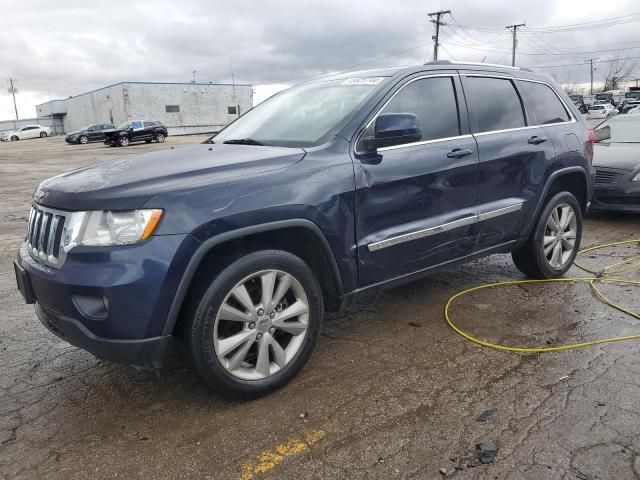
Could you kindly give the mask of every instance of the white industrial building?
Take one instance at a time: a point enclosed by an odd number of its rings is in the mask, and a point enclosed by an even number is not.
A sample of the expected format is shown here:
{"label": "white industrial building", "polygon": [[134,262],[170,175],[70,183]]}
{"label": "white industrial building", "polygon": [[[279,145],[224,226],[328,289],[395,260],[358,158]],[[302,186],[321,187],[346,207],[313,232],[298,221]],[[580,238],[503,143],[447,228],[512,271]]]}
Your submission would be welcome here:
{"label": "white industrial building", "polygon": [[[185,83],[138,82],[123,82],[61,100],[53,100],[36,106],[36,114],[41,124],[52,124],[56,126],[56,131],[70,132],[78,129],[87,124],[100,123],[110,123],[116,126],[135,119],[160,121],[166,126],[170,135],[175,135],[216,132],[252,107],[253,90],[251,85],[240,84]],[[50,122],[42,122],[46,118]]]}

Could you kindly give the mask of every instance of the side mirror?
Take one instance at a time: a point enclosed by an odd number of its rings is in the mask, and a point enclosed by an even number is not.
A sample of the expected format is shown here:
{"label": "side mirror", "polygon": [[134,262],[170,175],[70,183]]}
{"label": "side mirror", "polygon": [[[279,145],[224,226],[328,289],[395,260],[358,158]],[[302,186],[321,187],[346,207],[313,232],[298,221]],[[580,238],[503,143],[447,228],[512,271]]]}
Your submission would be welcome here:
{"label": "side mirror", "polygon": [[378,148],[404,144],[420,141],[422,138],[422,131],[420,122],[416,115],[408,113],[392,113],[379,115],[376,119],[374,129],[374,136],[365,138],[364,143],[367,150],[374,151]]}
{"label": "side mirror", "polygon": [[600,128],[599,128],[594,131],[596,144],[597,143],[602,141],[611,139],[611,131],[610,126],[605,126]]}

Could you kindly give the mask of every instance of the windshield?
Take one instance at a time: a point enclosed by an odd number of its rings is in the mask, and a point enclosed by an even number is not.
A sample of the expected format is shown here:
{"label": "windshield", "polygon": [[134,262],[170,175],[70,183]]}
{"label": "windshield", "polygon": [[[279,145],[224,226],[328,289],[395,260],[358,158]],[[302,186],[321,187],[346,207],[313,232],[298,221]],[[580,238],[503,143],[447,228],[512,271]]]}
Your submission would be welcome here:
{"label": "windshield", "polygon": [[312,83],[294,87],[277,94],[249,111],[209,140],[215,143],[228,143],[262,144],[289,147],[309,147],[322,144],[338,131],[356,110],[384,79],[383,77],[344,79]]}
{"label": "windshield", "polygon": [[125,130],[129,128],[130,124],[129,122],[126,122],[117,127],[118,130]]}
{"label": "windshield", "polygon": [[618,116],[604,122],[598,126],[598,130],[606,126],[610,127],[610,139],[603,141],[609,143],[640,143],[640,117],[632,115],[631,116],[626,115],[622,116]]}
{"label": "windshield", "polygon": [[625,94],[625,98],[630,99],[638,99],[640,96],[640,92],[636,91],[632,92],[626,92]]}
{"label": "windshield", "polygon": [[598,100],[607,100],[609,97],[609,95],[605,94],[597,94],[595,98]]}

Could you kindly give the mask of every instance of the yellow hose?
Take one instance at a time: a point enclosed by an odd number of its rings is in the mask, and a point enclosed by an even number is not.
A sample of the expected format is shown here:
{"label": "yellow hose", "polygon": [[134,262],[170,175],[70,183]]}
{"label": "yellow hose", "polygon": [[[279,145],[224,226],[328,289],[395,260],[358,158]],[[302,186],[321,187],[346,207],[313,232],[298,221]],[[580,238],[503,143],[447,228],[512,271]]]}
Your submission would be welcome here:
{"label": "yellow hose", "polygon": [[[640,339],[640,333],[627,336],[607,338],[553,347],[517,347],[502,345],[478,339],[460,328],[451,320],[450,309],[455,300],[469,293],[485,289],[514,285],[544,283],[589,282],[597,297],[604,303],[640,321],[640,314],[615,303],[605,296],[595,283],[601,282],[623,284],[640,286],[640,281],[608,277],[604,275],[620,274],[640,267],[640,256],[634,256],[608,266],[599,272],[585,267],[575,262],[574,265],[586,272],[598,276],[594,277],[560,278],[556,279],[530,280],[520,280],[508,281],[485,284],[467,289],[457,293],[447,300],[444,310],[444,316],[449,326],[457,333],[463,337],[479,345],[499,350],[523,353],[537,353],[559,351],[585,347],[599,344],[630,340]],[[640,239],[635,239],[593,246],[580,251],[577,256],[596,250],[621,245],[635,243],[640,245]]]}

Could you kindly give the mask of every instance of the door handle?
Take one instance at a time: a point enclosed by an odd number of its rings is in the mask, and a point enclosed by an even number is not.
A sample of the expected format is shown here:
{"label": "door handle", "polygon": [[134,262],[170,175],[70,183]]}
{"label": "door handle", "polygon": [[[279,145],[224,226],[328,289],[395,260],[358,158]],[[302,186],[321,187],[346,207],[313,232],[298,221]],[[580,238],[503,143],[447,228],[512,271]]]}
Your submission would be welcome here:
{"label": "door handle", "polygon": [[473,152],[468,149],[464,149],[456,148],[446,154],[448,158],[452,158],[459,159],[467,156],[472,154]]}
{"label": "door handle", "polygon": [[536,145],[541,144],[547,141],[547,138],[543,137],[533,136],[528,140],[529,145],[530,144]]}

